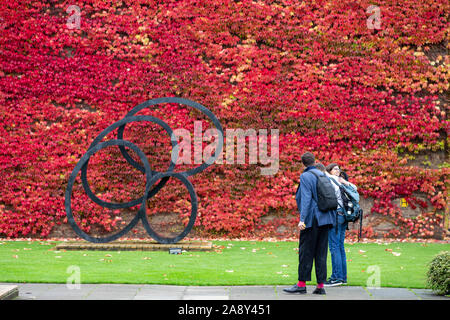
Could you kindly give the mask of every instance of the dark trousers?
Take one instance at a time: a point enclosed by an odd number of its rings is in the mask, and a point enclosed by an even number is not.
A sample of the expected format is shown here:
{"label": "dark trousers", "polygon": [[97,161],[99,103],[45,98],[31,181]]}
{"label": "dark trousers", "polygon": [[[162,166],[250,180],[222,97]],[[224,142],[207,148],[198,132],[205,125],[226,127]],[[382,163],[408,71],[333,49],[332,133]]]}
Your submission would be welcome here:
{"label": "dark trousers", "polygon": [[312,227],[301,230],[299,242],[299,255],[298,278],[299,281],[311,281],[311,273],[314,260],[316,277],[318,283],[323,283],[326,281],[327,273],[327,263],[328,241],[328,232],[331,225],[322,226],[318,226],[316,218],[313,219]]}

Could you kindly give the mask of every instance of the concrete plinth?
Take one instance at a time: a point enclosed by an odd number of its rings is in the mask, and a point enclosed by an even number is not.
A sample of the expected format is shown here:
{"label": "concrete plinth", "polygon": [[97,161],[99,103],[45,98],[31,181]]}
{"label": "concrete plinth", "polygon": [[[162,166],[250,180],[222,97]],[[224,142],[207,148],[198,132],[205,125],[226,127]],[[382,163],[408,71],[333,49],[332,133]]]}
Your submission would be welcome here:
{"label": "concrete plinth", "polygon": [[154,241],[115,241],[108,243],[93,243],[85,241],[83,242],[64,242],[57,245],[55,249],[60,250],[62,249],[67,250],[91,250],[114,251],[168,251],[173,248],[180,248],[181,250],[192,251],[209,251],[213,249],[212,242],[208,241],[207,242],[197,241],[181,241],[175,244],[161,244]]}

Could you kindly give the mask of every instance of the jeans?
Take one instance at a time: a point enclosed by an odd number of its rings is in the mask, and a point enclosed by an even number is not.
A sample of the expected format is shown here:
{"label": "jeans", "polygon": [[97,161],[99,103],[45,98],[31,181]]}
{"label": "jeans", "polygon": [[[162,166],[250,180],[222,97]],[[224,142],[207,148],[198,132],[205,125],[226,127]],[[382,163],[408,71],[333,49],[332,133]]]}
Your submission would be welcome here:
{"label": "jeans", "polygon": [[346,255],[344,245],[345,235],[347,227],[348,222],[346,222],[344,216],[338,215],[337,225],[330,229],[328,235],[329,248],[331,256],[332,266],[332,273],[330,279],[335,280],[347,281],[347,272]]}

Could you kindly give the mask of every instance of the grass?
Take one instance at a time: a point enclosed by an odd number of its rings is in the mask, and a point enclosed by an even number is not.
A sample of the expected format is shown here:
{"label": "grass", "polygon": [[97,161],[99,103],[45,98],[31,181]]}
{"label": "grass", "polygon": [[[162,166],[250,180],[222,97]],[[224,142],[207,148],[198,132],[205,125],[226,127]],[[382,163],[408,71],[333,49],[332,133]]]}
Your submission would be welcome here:
{"label": "grass", "polygon": [[[297,242],[218,241],[214,241],[217,250],[210,252],[186,252],[180,255],[171,255],[165,251],[55,251],[56,242],[36,241],[0,241],[0,282],[31,282],[66,283],[71,274],[67,272],[70,266],[79,266],[81,283],[122,283],[192,285],[290,285],[297,282],[298,250]],[[385,287],[425,288],[427,265],[439,251],[450,250],[450,244],[428,243],[391,243],[387,244],[367,243],[346,244],[348,273],[348,286],[371,286],[367,281],[376,275],[370,272],[374,265],[379,270],[380,286]],[[331,260],[328,254],[328,275],[331,275]],[[311,285],[316,282],[313,268]]]}

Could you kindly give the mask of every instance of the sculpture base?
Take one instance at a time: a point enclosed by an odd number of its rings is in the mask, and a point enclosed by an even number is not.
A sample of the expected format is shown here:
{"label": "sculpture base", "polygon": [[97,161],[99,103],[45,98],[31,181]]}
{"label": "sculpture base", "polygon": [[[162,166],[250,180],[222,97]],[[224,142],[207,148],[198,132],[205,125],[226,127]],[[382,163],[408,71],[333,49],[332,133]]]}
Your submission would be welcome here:
{"label": "sculpture base", "polygon": [[90,250],[113,251],[168,251],[172,248],[181,248],[181,250],[192,251],[210,251],[213,249],[212,242],[208,241],[182,241],[172,244],[162,244],[155,241],[140,241],[124,240],[122,241],[114,241],[107,243],[93,243],[85,241],[73,242],[64,242],[56,245],[56,250]]}

